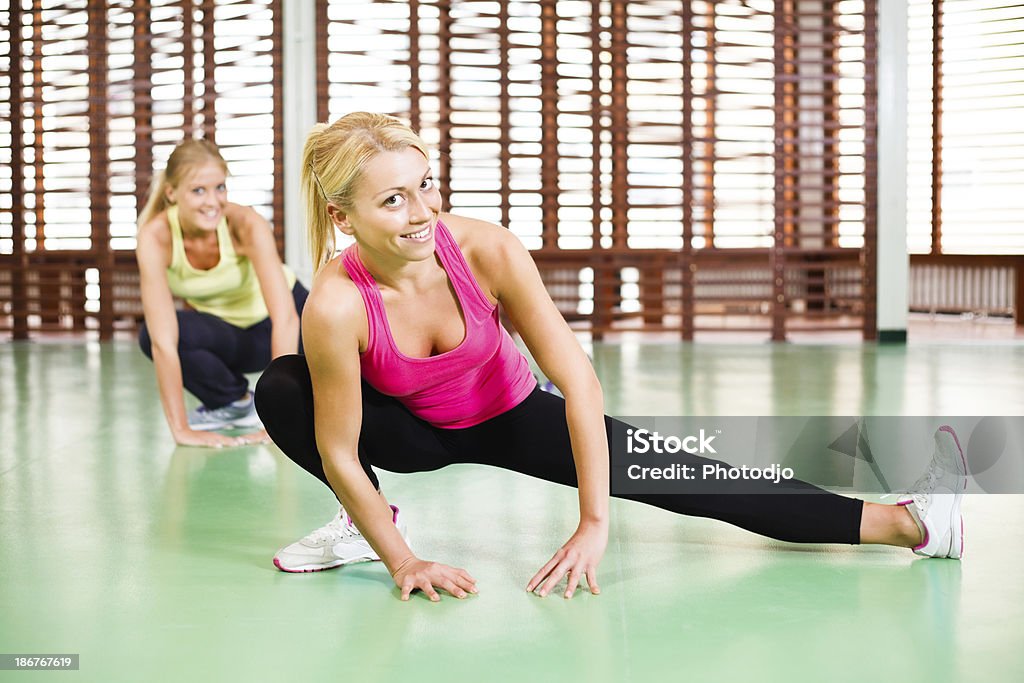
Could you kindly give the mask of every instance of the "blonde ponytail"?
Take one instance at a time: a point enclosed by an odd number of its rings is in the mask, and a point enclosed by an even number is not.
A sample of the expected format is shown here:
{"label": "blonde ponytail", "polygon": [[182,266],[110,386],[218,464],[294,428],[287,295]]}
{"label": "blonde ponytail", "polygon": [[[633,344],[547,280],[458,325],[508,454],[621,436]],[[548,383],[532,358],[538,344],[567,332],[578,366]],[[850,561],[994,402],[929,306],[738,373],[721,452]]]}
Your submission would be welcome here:
{"label": "blonde ponytail", "polygon": [[327,211],[327,203],[334,203],[346,212],[352,208],[355,192],[367,162],[382,151],[401,151],[412,146],[429,159],[427,148],[422,139],[405,124],[395,117],[376,113],[357,112],[346,115],[329,125],[322,123],[316,124],[307,137],[303,151],[301,182],[307,211],[308,233],[313,267],[316,272],[334,256],[336,242],[333,222]]}
{"label": "blonde ponytail", "polygon": [[155,216],[165,210],[170,203],[166,196],[165,188],[166,182],[166,176],[165,171],[161,170],[155,175],[148,195],[143,208],[139,215],[137,226],[141,227],[146,224]]}
{"label": "blonde ponytail", "polygon": [[303,150],[301,175],[302,193],[306,209],[308,237],[312,258],[314,272],[318,271],[333,255],[335,248],[334,224],[327,211],[328,198],[317,175],[313,165],[320,137],[327,128],[327,124],[317,123],[308,135]]}

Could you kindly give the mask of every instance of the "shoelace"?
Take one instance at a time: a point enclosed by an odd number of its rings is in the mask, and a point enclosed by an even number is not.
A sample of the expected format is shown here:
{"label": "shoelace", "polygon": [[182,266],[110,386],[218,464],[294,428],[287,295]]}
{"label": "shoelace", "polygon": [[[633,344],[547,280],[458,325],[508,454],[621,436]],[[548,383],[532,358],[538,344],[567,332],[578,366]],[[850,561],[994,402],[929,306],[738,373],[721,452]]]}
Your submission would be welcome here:
{"label": "shoelace", "polygon": [[889,498],[893,496],[902,497],[909,495],[912,499],[919,507],[923,507],[923,503],[928,495],[934,490],[936,482],[945,471],[934,458],[925,473],[908,488],[899,490],[882,496],[883,499]]}
{"label": "shoelace", "polygon": [[925,473],[911,487],[910,492],[916,492],[925,491],[929,492],[933,490],[940,475],[941,469],[938,464],[933,462]]}
{"label": "shoelace", "polygon": [[312,532],[305,537],[305,540],[313,544],[317,544],[325,541],[348,537],[361,537],[361,535],[354,525],[348,523],[340,517],[336,517],[323,527]]}
{"label": "shoelace", "polygon": [[934,461],[925,474],[916,481],[909,493],[916,506],[922,511],[926,510],[929,498],[935,488],[937,481],[945,471]]}
{"label": "shoelace", "polygon": [[891,493],[882,497],[883,500],[894,498],[904,498],[908,496],[920,508],[924,509],[926,500],[935,488],[935,483],[939,477],[939,468],[936,463],[932,463],[927,472],[923,474],[907,488],[900,488]]}

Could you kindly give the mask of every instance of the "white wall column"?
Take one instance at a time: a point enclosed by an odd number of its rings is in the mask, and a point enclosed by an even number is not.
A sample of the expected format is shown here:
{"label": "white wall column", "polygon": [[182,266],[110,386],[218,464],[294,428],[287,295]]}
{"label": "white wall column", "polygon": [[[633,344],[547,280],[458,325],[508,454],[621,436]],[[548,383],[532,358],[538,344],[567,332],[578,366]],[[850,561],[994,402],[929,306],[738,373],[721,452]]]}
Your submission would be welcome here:
{"label": "white wall column", "polygon": [[284,188],[284,216],[285,260],[308,288],[312,282],[312,268],[306,236],[306,220],[300,187],[302,150],[306,135],[316,122],[315,0],[288,0],[282,3],[283,18],[283,68]]}
{"label": "white wall column", "polygon": [[909,258],[907,247],[907,177],[908,73],[908,4],[902,0],[879,0],[878,35],[878,141],[877,290],[877,324],[880,341],[905,341],[908,316]]}

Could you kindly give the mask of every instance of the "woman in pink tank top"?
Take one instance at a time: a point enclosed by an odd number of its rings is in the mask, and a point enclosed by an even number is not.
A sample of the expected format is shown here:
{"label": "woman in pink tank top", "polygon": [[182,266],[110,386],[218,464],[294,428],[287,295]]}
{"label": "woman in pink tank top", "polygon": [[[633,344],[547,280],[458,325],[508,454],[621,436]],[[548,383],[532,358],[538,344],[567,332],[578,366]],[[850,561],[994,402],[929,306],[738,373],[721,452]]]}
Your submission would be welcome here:
{"label": "woman in pink tank top", "polygon": [[[579,521],[574,533],[525,584],[543,597],[564,581],[567,598],[582,584],[598,594],[597,570],[608,540],[609,495],[635,500],[678,513],[719,519],[773,538],[799,542],[878,543],[911,547],[931,555],[957,556],[963,545],[950,536],[951,522],[937,522],[916,505],[877,505],[829,493],[804,482],[764,480],[689,494],[628,494],[609,491],[610,447],[620,449],[626,425],[604,415],[602,390],[589,360],[551,300],[529,253],[511,232],[489,223],[443,213],[423,141],[396,118],[357,112],[311,131],[303,153],[303,181],[316,276],[303,316],[304,356],[279,357],[264,373],[256,389],[256,407],[269,434],[286,455],[329,487],[343,507],[330,523],[278,552],[273,563],[285,572],[319,571],[363,560],[383,560],[405,600],[416,589],[437,601],[439,588],[461,599],[476,591],[476,581],[466,570],[420,559],[409,547],[398,509],[384,500],[373,468],[416,473],[459,463],[489,464],[579,489]],[[526,362],[500,324],[497,305],[501,305],[541,367],[565,398],[539,391]],[[952,431],[935,435],[939,453],[956,454]],[[335,229],[355,239],[352,247],[334,257]],[[680,462],[697,468],[715,461],[682,452]],[[929,535],[950,541],[929,544]]]}

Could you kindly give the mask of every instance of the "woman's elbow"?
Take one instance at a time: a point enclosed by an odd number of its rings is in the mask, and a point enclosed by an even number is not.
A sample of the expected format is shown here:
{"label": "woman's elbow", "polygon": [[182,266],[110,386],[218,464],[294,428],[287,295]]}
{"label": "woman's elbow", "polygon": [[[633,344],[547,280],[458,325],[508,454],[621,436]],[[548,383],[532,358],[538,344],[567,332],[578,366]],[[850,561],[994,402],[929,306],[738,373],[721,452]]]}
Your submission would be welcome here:
{"label": "woman's elbow", "polygon": [[600,382],[591,367],[569,378],[564,387],[559,386],[559,388],[567,399],[578,396],[592,399],[597,398],[603,402],[603,391]]}
{"label": "woman's elbow", "polygon": [[294,308],[279,312],[275,315],[271,316],[272,327],[293,330],[297,333],[300,325],[300,319]]}
{"label": "woman's elbow", "polygon": [[160,337],[156,338],[151,338],[148,340],[151,347],[151,357],[168,357],[172,356],[177,357],[178,353],[178,340],[175,338]]}

